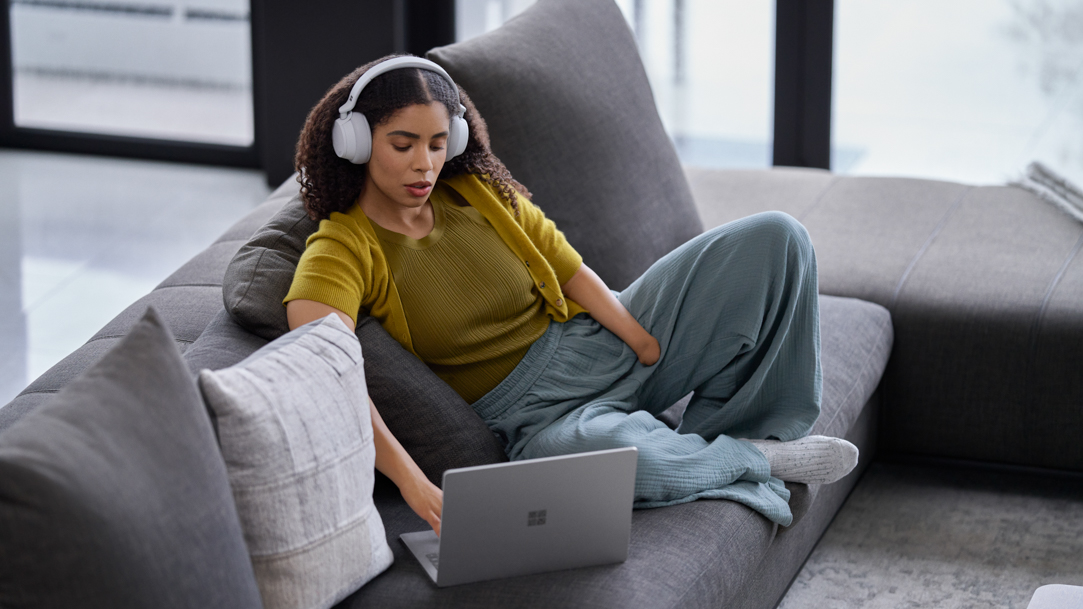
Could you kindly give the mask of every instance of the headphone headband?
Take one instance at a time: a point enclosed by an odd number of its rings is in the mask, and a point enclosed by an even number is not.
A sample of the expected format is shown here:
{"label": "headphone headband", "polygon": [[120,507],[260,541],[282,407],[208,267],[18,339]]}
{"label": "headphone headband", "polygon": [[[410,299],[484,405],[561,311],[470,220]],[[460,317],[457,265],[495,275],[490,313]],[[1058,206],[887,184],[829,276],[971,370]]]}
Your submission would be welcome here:
{"label": "headphone headband", "polygon": [[426,59],[410,56],[394,57],[377,64],[361,75],[351,89],[348,99],[339,109],[340,117],[336,119],[332,128],[332,144],[336,155],[355,164],[366,164],[371,157],[372,147],[371,133],[367,119],[363,113],[353,111],[361,92],[374,78],[391,70],[406,68],[417,68],[435,72],[449,83],[455,95],[455,103],[457,110],[450,118],[447,142],[447,160],[463,153],[467,145],[469,136],[469,127],[464,117],[466,109],[459,96],[458,88],[445,70],[433,62]]}
{"label": "headphone headband", "polygon": [[346,102],[339,108],[340,118],[344,119],[351,113],[363,88],[379,75],[396,69],[409,68],[418,68],[435,72],[449,83],[455,95],[455,103],[458,108],[457,116],[461,118],[465,112],[465,107],[461,104],[458,93],[458,88],[451,77],[441,66],[427,59],[409,56],[402,56],[389,59],[374,66],[362,75],[354,85]]}

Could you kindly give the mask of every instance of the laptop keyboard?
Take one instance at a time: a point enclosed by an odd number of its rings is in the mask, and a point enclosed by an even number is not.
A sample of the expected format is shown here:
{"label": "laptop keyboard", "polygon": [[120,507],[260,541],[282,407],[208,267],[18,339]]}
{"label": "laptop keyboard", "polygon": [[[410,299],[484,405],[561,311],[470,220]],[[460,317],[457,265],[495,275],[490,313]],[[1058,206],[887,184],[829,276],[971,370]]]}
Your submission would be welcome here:
{"label": "laptop keyboard", "polygon": [[430,553],[426,554],[426,558],[432,563],[432,565],[438,569],[439,558],[439,554],[434,552],[435,553]]}

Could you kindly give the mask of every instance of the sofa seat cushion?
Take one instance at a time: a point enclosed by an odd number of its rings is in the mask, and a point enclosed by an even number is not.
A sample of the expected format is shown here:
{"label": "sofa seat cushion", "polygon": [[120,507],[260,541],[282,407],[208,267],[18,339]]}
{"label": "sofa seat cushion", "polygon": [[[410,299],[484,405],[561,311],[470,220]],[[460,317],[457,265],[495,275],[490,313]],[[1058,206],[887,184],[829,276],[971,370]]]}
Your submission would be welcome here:
{"label": "sofa seat cushion", "polygon": [[[437,589],[397,536],[401,533],[424,530],[427,525],[411,511],[387,482],[377,490],[376,499],[396,560],[389,570],[339,605],[343,607],[407,607],[426,606],[483,607],[502,606],[533,607],[639,607],[676,608],[690,606],[726,607],[743,596],[752,579],[767,577],[773,589],[785,589],[795,572],[774,570],[758,576],[759,566],[779,529],[746,506],[722,500],[700,500],[680,506],[634,511],[629,556],[626,563]],[[870,415],[862,416],[875,391],[891,350],[893,334],[889,315],[882,306],[854,299],[820,296],[824,386],[822,410],[813,432],[852,437],[868,449]],[[789,485],[795,521],[786,531],[803,530],[802,515],[816,506],[818,492],[832,487]],[[809,541],[802,549],[807,553],[830,519],[818,518],[808,525],[816,530],[798,536]],[[840,497],[831,494],[833,515],[845,493]],[[853,485],[859,473],[846,477],[846,489]],[[862,468],[872,457],[871,452],[861,454]]]}
{"label": "sofa seat cushion", "polygon": [[889,308],[895,328],[895,347],[884,379],[883,448],[898,453],[1083,471],[1083,376],[1079,369],[1083,350],[1083,225],[1027,191],[1013,187],[982,187],[918,179],[846,177],[820,171],[779,169],[764,171],[688,171],[702,215],[711,226],[750,213],[772,209],[786,210],[807,226],[817,251],[822,293],[866,299]]}

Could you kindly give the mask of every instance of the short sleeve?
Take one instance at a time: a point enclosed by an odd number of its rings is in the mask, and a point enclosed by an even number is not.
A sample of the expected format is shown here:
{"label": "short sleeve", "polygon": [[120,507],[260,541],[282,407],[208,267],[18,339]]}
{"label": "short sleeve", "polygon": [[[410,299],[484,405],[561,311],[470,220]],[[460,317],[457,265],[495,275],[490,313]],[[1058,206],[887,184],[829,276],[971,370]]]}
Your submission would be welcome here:
{"label": "short sleeve", "polygon": [[364,288],[362,267],[356,254],[342,241],[326,235],[326,219],[321,225],[321,229],[310,238],[298,264],[290,290],[283,302],[301,299],[316,301],[335,308],[349,315],[356,325]]}
{"label": "short sleeve", "polygon": [[564,285],[579,269],[582,264],[582,257],[568,242],[564,234],[558,229],[553,221],[547,218],[542,210],[517,192],[519,211],[519,222],[528,237],[554,270],[559,284]]}

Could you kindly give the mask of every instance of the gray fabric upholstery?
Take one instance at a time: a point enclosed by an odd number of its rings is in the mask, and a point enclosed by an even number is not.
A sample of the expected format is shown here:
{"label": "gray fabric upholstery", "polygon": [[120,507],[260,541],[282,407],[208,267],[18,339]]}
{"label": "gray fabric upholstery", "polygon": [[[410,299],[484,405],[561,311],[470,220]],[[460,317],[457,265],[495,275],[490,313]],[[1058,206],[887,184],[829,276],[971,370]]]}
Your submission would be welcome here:
{"label": "gray fabric upholstery", "polygon": [[245,330],[221,307],[218,313],[200,336],[184,353],[184,359],[193,374],[198,374],[202,369],[217,370],[228,367],[238,363],[269,342]]}
{"label": "gray fabric upholstery", "polygon": [[[399,499],[392,502],[381,497],[377,501],[396,560],[390,569],[340,604],[339,608],[376,606],[389,608],[440,607],[536,607],[543,608],[582,607],[645,608],[703,606],[725,606],[722,599],[732,597],[746,580],[750,579],[774,534],[775,526],[745,506],[722,500],[704,500],[657,510],[634,511],[628,561],[618,564],[593,567],[437,589],[397,536],[403,532],[423,530],[424,524]],[[690,602],[706,597],[712,602]]]}
{"label": "gray fabric upholstery", "polygon": [[244,244],[244,240],[232,240],[230,241],[219,241],[211,245],[187,262],[159,284],[156,289],[170,288],[185,286],[212,286],[217,288],[221,287],[224,270],[239,248]]}
{"label": "gray fabric upholstery", "polygon": [[633,36],[616,4],[609,0],[542,0],[493,32],[428,52],[427,57],[444,67],[472,99],[488,125],[493,151],[534,195],[534,200],[565,234],[587,263],[614,289],[622,290],[659,258],[703,230],[673,146],[663,129]]}
{"label": "gray fabric upholstery", "polygon": [[7,607],[73,607],[91,604],[106,607],[260,607],[260,600],[223,466],[201,399],[163,320],[151,309],[112,350],[46,404],[0,435],[0,586],[0,605]]}
{"label": "gray fabric upholstery", "polygon": [[770,209],[789,210],[807,226],[817,251],[822,293],[867,299],[889,308],[895,329],[895,346],[885,375],[882,448],[891,452],[1083,471],[1083,375],[1079,370],[1083,349],[1083,226],[1028,192],[1012,187],[974,187],[945,182],[889,178],[850,178],[819,172],[786,170],[710,172],[690,169],[688,173],[700,209],[711,225],[741,214]]}
{"label": "gray fabric upholstery", "polygon": [[[861,415],[844,437],[858,447],[861,454],[858,466],[843,479],[833,484],[811,487],[815,491],[812,503],[805,513],[801,524],[779,529],[774,541],[762,560],[760,568],[729,607],[737,609],[772,609],[778,605],[806,560],[869,465],[877,449],[877,430],[880,407],[879,393],[875,393],[861,411]],[[791,496],[791,507],[795,498]]]}
{"label": "gray fabric upholstery", "polygon": [[387,568],[393,559],[379,515],[373,504],[375,450],[361,346],[339,316],[331,315],[298,328],[265,346],[237,365],[218,371],[202,370],[198,383],[208,407],[215,413],[215,428],[265,609],[317,609],[330,607]]}
{"label": "gray fabric upholstery", "polygon": [[245,329],[267,340],[273,340],[289,331],[285,308],[282,303],[289,290],[297,264],[305,249],[306,239],[318,228],[318,222],[308,218],[299,195],[287,201],[266,224],[260,227],[238,251],[227,268],[223,280],[223,297],[226,310]]}
{"label": "gray fabric upholstery", "polygon": [[[790,502],[796,520],[784,535],[799,532],[801,556],[787,558],[798,563],[788,572],[760,562],[777,532],[770,522],[740,504],[723,501],[699,501],[675,507],[634,512],[629,561],[616,565],[437,589],[398,540],[398,534],[426,528],[392,489],[384,487],[376,498],[396,560],[390,569],[339,606],[413,607],[418,606],[479,607],[506,604],[523,607],[644,607],[727,606],[741,597],[756,578],[765,577],[775,586],[785,587],[829,522],[806,514],[819,514],[819,494],[835,486],[787,485],[795,493]],[[824,381],[823,409],[812,433],[831,433],[860,439],[862,465],[873,459],[870,419],[862,415],[874,393],[892,345],[892,330],[887,312],[878,305],[847,298],[822,296],[820,302]],[[851,475],[837,485],[845,491],[830,496],[832,516],[859,475]]]}
{"label": "gray fabric upholstery", "polygon": [[401,347],[374,318],[367,317],[357,326],[357,334],[364,351],[366,376],[370,394],[388,428],[403,445],[432,482],[442,486],[442,474],[447,469],[507,461],[502,445],[469,405],[452,389],[434,374],[417,358]]}
{"label": "gray fabric upholstery", "polygon": [[96,333],[89,341],[123,337],[137,322],[149,306],[154,306],[160,316],[170,328],[176,341],[183,343],[182,351],[199,337],[209,322],[217,312],[219,305],[214,299],[220,292],[220,287],[216,285],[198,285],[173,287],[155,290],[138,300],[123,311]]}
{"label": "gray fabric upholstery", "polygon": [[853,426],[862,409],[876,388],[887,365],[892,348],[894,335],[890,314],[883,307],[861,300],[820,295],[821,363],[823,373],[823,392],[821,412],[810,434],[843,437]]}
{"label": "gray fabric upholstery", "polygon": [[0,409],[0,434],[28,412],[46,402],[98,360],[119,341],[119,337],[113,337],[88,342],[56,364],[27,387],[8,405]]}

